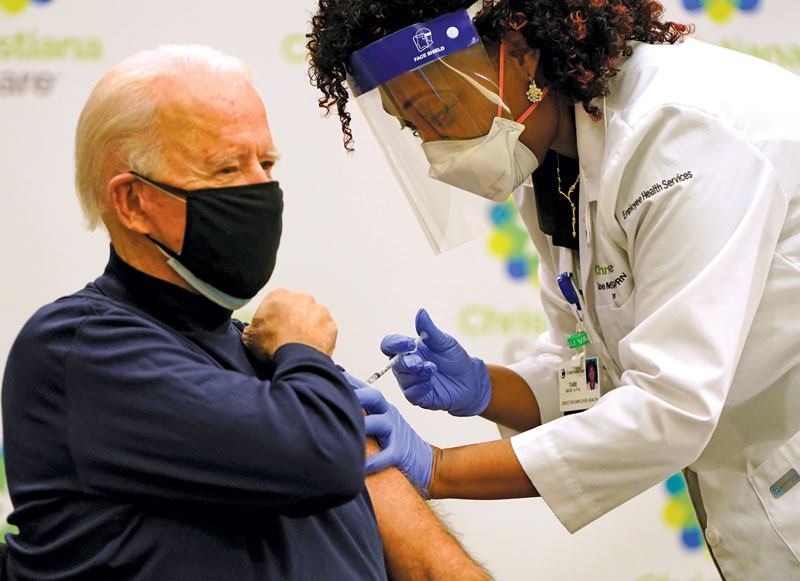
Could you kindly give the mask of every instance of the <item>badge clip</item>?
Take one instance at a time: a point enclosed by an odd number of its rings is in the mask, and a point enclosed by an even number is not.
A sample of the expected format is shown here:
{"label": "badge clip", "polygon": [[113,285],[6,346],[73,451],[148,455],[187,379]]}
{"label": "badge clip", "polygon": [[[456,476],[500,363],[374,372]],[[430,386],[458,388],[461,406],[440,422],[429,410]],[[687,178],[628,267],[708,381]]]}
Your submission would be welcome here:
{"label": "badge clip", "polygon": [[580,332],[568,337],[568,344],[571,349],[579,349],[590,343],[589,337],[586,332]]}
{"label": "badge clip", "polygon": [[578,293],[572,281],[572,274],[568,272],[565,272],[558,275],[557,280],[558,285],[565,299],[579,311],[581,311],[581,308]]}

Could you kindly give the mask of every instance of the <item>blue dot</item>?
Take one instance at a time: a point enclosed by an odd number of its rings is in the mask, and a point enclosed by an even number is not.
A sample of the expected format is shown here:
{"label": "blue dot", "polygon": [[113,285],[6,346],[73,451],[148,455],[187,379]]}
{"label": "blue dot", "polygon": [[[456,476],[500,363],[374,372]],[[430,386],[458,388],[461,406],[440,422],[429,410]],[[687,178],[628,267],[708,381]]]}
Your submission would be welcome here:
{"label": "blue dot", "polygon": [[692,527],[683,530],[681,536],[683,544],[688,548],[692,549],[696,549],[702,546],[704,541],[700,529],[697,527]]}
{"label": "blue dot", "polygon": [[511,207],[507,203],[502,204],[497,204],[492,206],[489,213],[494,224],[501,226],[509,222],[512,218],[512,212]]}
{"label": "blue dot", "polygon": [[681,474],[676,474],[666,480],[665,485],[669,493],[674,496],[686,489],[685,488],[685,482]]}
{"label": "blue dot", "polygon": [[702,9],[703,5],[702,0],[683,0],[684,7],[689,11],[697,11]]}
{"label": "blue dot", "polygon": [[740,10],[747,11],[752,11],[756,9],[760,5],[760,0],[738,0],[738,6]]}
{"label": "blue dot", "polygon": [[47,4],[51,2],[53,0],[33,0],[34,3],[43,4]]}
{"label": "blue dot", "polygon": [[511,277],[515,279],[523,279],[528,277],[530,273],[529,266],[529,262],[523,258],[516,257],[509,259],[507,268]]}

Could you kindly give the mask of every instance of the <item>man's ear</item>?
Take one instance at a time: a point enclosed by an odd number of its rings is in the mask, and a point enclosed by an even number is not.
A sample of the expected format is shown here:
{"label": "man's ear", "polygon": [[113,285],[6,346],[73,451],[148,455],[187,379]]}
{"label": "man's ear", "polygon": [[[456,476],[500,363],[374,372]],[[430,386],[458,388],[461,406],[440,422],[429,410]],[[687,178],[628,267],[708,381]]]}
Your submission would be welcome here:
{"label": "man's ear", "polygon": [[133,175],[129,173],[123,173],[115,176],[108,182],[107,193],[109,201],[119,223],[127,229],[142,234],[150,233],[150,225],[148,217],[142,208],[141,199],[143,184]]}
{"label": "man's ear", "polygon": [[515,59],[519,65],[525,68],[532,76],[537,68],[541,50],[530,47],[522,33],[516,30],[509,30],[503,35],[502,40],[508,55]]}

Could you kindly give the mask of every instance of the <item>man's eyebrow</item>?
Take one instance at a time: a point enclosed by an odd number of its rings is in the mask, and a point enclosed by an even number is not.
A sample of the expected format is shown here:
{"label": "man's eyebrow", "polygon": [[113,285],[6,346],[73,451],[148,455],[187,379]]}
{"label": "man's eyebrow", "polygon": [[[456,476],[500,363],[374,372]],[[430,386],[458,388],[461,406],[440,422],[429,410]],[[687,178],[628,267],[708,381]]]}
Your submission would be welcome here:
{"label": "man's eyebrow", "polygon": [[264,152],[261,157],[271,158],[269,159],[277,160],[281,158],[282,154],[278,149],[274,148]]}
{"label": "man's eyebrow", "polygon": [[235,154],[224,153],[226,154],[218,154],[207,157],[207,161],[211,166],[218,167],[236,163],[240,157]]}
{"label": "man's eyebrow", "polygon": [[[210,158],[206,161],[213,167],[221,167],[236,164],[242,157],[234,152],[229,154],[225,154]],[[278,149],[274,148],[267,150],[260,154],[259,159],[267,159],[271,161],[276,161],[281,158],[282,154]]]}

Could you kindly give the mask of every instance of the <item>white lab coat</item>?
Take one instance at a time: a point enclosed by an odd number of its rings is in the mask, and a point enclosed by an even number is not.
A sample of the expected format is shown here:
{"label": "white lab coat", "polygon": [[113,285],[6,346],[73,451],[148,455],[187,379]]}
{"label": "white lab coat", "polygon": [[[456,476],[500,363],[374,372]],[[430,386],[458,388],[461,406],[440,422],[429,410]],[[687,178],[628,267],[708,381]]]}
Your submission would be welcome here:
{"label": "white lab coat", "polygon": [[541,296],[551,329],[539,339],[535,356],[512,366],[530,385],[541,407],[543,425],[511,438],[516,455],[541,496],[568,530],[573,532],[687,466],[697,474],[702,506],[707,514],[706,538],[727,580],[800,579],[800,485],[775,498],[769,488],[793,469],[800,470],[800,78],[768,63],[693,40],[677,45],[638,45],[611,83],[609,97],[596,100],[606,119],[596,123],[577,105],[576,118],[581,179],[579,217],[580,275],[587,331],[602,360],[602,397],[594,409],[564,417],[558,410],[557,362],[572,356],[565,339],[576,330],[576,319],[554,282],[557,273],[575,270],[573,252],[553,244],[540,230],[531,189],[516,194],[519,209],[540,255]]}

